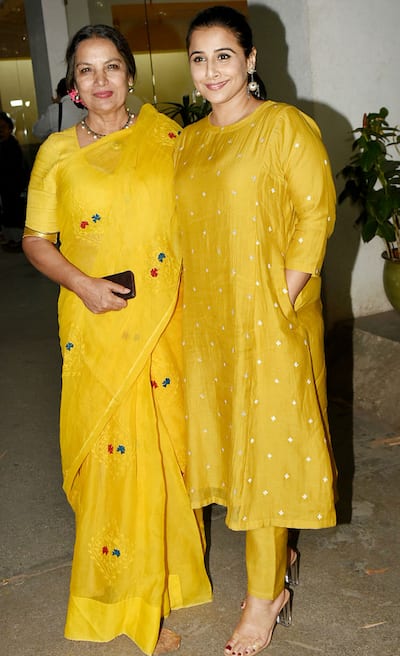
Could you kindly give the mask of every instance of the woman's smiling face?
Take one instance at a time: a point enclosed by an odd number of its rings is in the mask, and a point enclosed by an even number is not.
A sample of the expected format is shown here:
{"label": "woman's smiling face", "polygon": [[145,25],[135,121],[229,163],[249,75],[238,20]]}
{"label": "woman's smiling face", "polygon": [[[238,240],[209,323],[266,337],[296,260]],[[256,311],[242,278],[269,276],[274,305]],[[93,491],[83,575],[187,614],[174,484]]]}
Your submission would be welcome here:
{"label": "woman's smiling face", "polygon": [[189,61],[192,78],[195,86],[202,96],[214,105],[227,102],[240,94],[247,95],[247,76],[248,70],[255,65],[255,50],[247,57],[232,31],[220,26],[198,28],[194,30],[191,37],[189,51]]}
{"label": "woman's smiling face", "polygon": [[88,108],[98,112],[116,110],[125,104],[128,88],[128,83],[132,82],[128,78],[127,67],[125,61],[112,41],[106,38],[90,38],[82,41],[77,48],[75,58],[75,68],[74,75],[78,91],[83,102]]}

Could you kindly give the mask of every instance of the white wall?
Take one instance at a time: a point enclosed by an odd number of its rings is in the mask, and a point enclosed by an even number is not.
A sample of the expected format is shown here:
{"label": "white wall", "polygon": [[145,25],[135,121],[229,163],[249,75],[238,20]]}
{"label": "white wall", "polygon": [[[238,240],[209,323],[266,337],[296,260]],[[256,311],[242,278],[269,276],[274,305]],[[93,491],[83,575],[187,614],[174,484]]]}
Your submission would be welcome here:
{"label": "white wall", "polygon": [[[321,128],[335,174],[344,166],[351,152],[351,130],[360,125],[364,112],[376,111],[385,105],[389,110],[390,124],[400,123],[400,90],[398,70],[400,59],[400,40],[398,34],[400,19],[400,2],[396,0],[299,0],[249,0],[250,18],[259,52],[259,70],[266,83],[270,95],[276,99],[294,103],[315,117]],[[351,316],[359,316],[392,309],[384,295],[382,283],[383,260],[379,257],[384,247],[377,238],[368,244],[360,243],[359,232],[352,226],[356,211],[346,204],[338,207],[337,227],[329,244],[324,273],[324,283],[328,323]],[[344,183],[337,178],[338,192]]]}

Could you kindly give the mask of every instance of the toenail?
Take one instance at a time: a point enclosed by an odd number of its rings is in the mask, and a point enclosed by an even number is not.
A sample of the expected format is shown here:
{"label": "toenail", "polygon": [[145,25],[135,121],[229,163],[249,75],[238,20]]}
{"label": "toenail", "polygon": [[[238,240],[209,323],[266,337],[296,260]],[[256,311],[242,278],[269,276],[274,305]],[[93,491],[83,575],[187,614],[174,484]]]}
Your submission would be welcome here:
{"label": "toenail", "polygon": [[232,650],[232,646],[228,644],[228,645],[225,646],[225,650],[227,651],[231,651]]}

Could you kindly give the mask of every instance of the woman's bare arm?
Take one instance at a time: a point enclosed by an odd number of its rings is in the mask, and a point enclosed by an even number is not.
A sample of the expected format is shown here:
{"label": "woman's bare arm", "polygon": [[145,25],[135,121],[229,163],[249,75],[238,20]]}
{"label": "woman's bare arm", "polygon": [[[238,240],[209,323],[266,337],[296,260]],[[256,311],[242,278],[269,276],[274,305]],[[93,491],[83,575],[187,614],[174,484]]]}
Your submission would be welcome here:
{"label": "woman's bare arm", "polygon": [[68,261],[51,242],[39,237],[27,236],[23,240],[23,249],[27,258],[39,271],[58,284],[74,292],[91,312],[98,314],[113,310],[120,310],[126,307],[127,301],[117,296],[113,292],[125,292],[130,291],[120,285],[101,278],[94,278],[87,275]]}

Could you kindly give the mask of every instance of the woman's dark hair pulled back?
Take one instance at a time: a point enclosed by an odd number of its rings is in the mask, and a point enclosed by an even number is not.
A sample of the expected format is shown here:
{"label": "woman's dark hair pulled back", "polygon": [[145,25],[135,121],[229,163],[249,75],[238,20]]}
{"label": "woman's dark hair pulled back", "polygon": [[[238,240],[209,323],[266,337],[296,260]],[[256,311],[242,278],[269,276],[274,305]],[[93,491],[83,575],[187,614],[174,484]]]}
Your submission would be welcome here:
{"label": "woman's dark hair pulled back", "polygon": [[244,52],[246,57],[249,56],[253,47],[253,40],[252,31],[244,15],[231,7],[222,5],[208,8],[198,13],[190,23],[186,37],[186,48],[189,51],[191,37],[193,32],[198,28],[218,26],[229,30],[233,33]]}
{"label": "woman's dark hair pulled back", "polygon": [[128,75],[134,79],[136,74],[136,67],[134,57],[127,41],[123,35],[115,28],[111,26],[100,24],[95,25],[88,25],[81,28],[72,38],[67,48],[66,55],[67,70],[66,77],[66,83],[69,91],[73,89],[75,84],[75,57],[78,46],[83,40],[94,38],[101,38],[110,40],[115,46],[125,62],[128,71]]}
{"label": "woman's dark hair pulled back", "polygon": [[[247,59],[254,47],[252,30],[244,15],[232,7],[222,5],[218,5],[201,10],[192,20],[189,26],[186,37],[186,48],[189,53],[191,39],[194,31],[201,28],[220,27],[231,31],[244,52]],[[266,99],[266,91],[265,86],[260,77],[255,72],[252,77],[258,82],[260,89],[259,93],[254,95],[259,98]]]}

